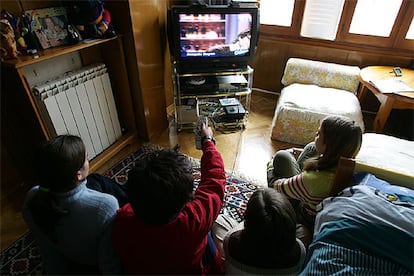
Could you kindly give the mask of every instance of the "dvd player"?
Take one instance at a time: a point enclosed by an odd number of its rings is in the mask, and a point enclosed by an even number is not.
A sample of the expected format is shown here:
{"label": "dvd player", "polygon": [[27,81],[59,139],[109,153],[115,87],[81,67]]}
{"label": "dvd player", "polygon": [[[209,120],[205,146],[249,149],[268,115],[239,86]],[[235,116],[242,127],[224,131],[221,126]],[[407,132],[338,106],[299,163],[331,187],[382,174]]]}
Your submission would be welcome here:
{"label": "dvd player", "polygon": [[184,77],[180,78],[180,86],[181,94],[185,95],[192,94],[201,94],[206,93],[211,94],[212,92],[215,93],[219,88],[218,81],[217,83],[217,78],[214,76],[206,76],[204,77]]}
{"label": "dvd player", "polygon": [[228,76],[217,76],[218,88],[220,92],[240,92],[248,88],[248,83],[246,79],[243,75],[230,75]]}

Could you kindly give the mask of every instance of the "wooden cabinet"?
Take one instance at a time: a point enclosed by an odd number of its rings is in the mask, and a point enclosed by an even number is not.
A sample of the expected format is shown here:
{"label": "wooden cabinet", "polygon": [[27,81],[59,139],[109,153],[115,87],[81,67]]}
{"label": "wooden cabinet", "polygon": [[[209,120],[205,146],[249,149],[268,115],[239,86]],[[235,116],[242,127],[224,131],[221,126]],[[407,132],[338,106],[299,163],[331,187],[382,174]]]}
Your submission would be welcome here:
{"label": "wooden cabinet", "polygon": [[[61,68],[79,63],[83,66],[98,62],[102,62],[106,64],[112,85],[112,89],[119,115],[119,119],[124,131],[122,137],[113,145],[103,153],[96,157],[91,163],[92,170],[97,168],[126,144],[136,139],[140,141],[148,141],[166,129],[168,125],[165,100],[165,80],[171,87],[171,77],[167,47],[163,39],[167,2],[163,0],[149,1],[115,0],[106,0],[105,5],[110,12],[117,33],[123,35],[110,39],[105,39],[86,44],[80,43],[76,45],[51,48],[40,52],[40,59],[35,59],[31,56],[21,56],[16,60],[9,60],[2,62],[1,83],[2,144],[9,150],[12,164],[23,175],[30,175],[30,170],[32,166],[30,158],[36,145],[52,136],[33,97],[30,93],[30,86],[39,71],[32,69],[44,64],[47,70],[46,75],[59,75]],[[26,10],[62,5],[61,1],[41,0],[12,0],[3,2],[3,8],[17,15]],[[170,72],[166,76],[165,71]]]}
{"label": "wooden cabinet", "polygon": [[[2,135],[9,149],[13,149],[16,163],[21,163],[24,158],[26,152],[28,156],[39,141],[52,139],[56,134],[51,128],[43,110],[32,90],[33,86],[42,81],[59,77],[66,72],[97,63],[102,63],[106,65],[119,121],[122,131],[116,140],[91,160],[91,172],[93,172],[111,158],[123,148],[137,140],[137,131],[133,103],[125,59],[122,36],[118,36],[108,39],[99,39],[89,43],[79,43],[75,45],[58,47],[39,51],[39,57],[29,56],[21,56],[17,59],[13,59],[2,62],[2,78],[7,76],[8,80],[1,80],[7,82],[2,88],[2,120],[10,125],[6,137]],[[21,168],[30,167],[28,163]]]}

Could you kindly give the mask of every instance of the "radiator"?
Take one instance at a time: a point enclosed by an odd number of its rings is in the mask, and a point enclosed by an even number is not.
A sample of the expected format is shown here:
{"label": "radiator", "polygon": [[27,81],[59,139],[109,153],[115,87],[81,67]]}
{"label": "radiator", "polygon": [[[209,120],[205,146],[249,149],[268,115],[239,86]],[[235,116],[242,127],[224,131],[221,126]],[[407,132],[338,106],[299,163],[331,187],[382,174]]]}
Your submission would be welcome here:
{"label": "radiator", "polygon": [[122,135],[121,128],[108,74],[105,64],[94,64],[65,74],[57,79],[53,79],[33,87],[32,90],[35,95],[38,102],[39,108],[50,132],[56,135],[67,134],[78,135],[83,139],[90,159],[92,159],[111,145]]}

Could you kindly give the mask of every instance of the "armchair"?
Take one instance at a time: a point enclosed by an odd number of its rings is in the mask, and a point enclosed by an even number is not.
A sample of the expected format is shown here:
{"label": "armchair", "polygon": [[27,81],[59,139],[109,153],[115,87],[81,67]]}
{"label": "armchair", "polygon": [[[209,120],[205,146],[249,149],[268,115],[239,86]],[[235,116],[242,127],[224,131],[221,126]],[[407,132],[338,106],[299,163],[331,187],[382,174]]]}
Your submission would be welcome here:
{"label": "armchair", "polygon": [[364,130],[364,124],[360,104],[356,95],[359,84],[359,67],[295,58],[290,58],[287,62],[282,79],[283,88],[276,107],[272,125],[271,137],[272,139],[300,145],[304,145],[313,140],[321,120],[328,115],[346,116],[353,120]]}

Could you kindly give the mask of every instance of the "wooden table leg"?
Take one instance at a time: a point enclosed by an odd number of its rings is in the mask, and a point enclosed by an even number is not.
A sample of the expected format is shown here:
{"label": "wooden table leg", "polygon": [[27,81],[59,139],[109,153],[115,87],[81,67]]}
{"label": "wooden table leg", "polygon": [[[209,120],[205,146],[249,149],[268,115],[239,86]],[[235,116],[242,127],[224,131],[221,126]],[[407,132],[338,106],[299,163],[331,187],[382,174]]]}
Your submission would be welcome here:
{"label": "wooden table leg", "polygon": [[361,84],[358,91],[357,96],[359,100],[360,104],[365,97],[366,91],[366,89],[367,89],[365,85]]}
{"label": "wooden table leg", "polygon": [[393,105],[395,100],[391,97],[387,97],[381,104],[379,108],[373,123],[373,130],[378,133],[382,133],[384,129],[386,123],[393,108]]}

